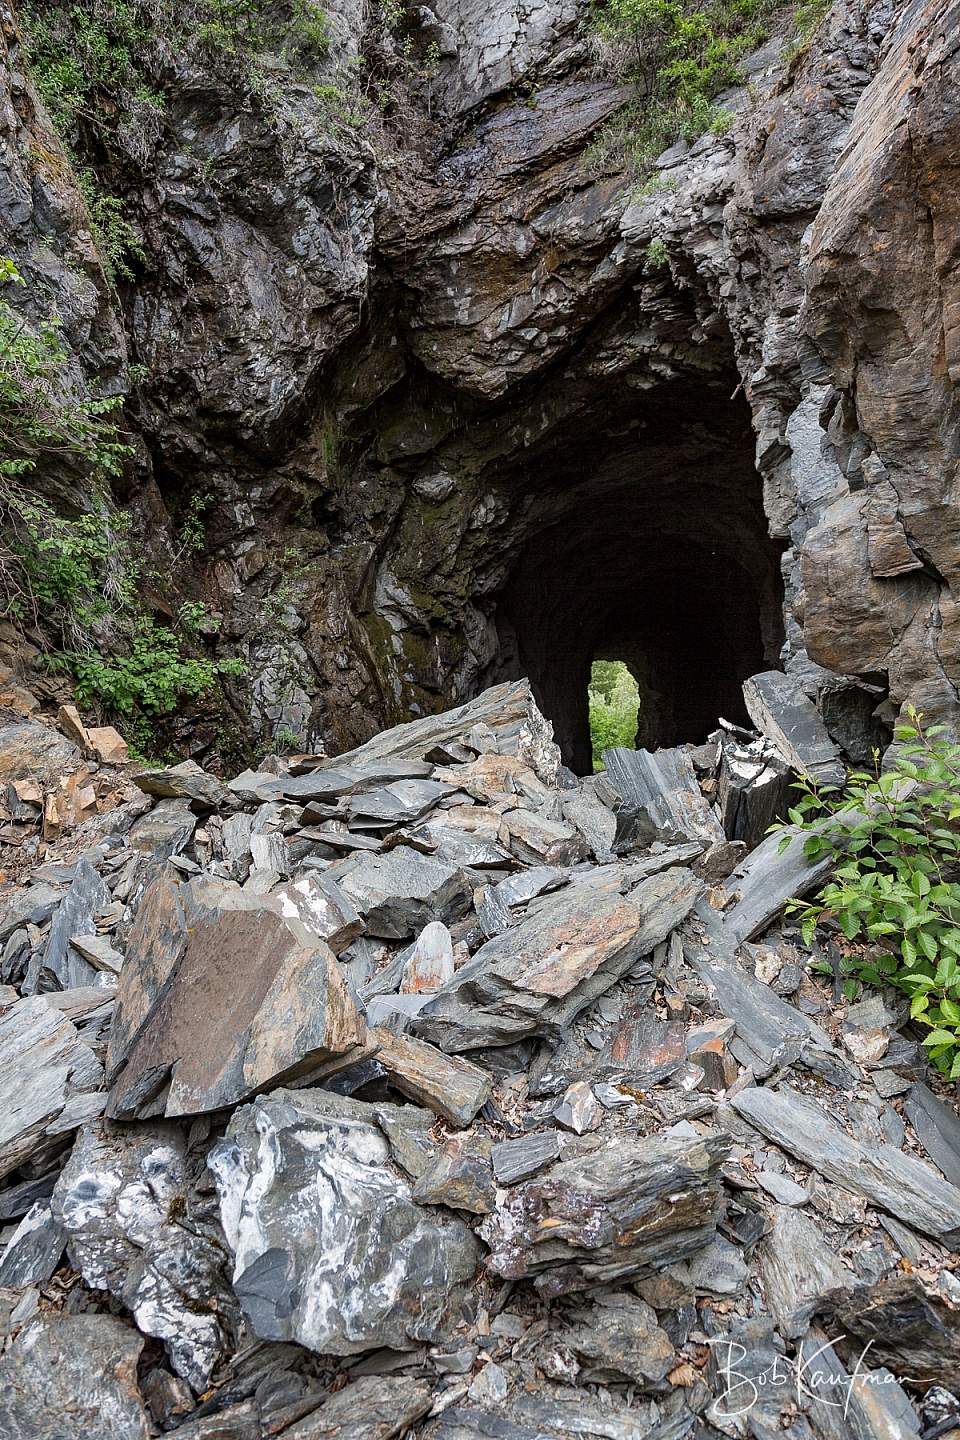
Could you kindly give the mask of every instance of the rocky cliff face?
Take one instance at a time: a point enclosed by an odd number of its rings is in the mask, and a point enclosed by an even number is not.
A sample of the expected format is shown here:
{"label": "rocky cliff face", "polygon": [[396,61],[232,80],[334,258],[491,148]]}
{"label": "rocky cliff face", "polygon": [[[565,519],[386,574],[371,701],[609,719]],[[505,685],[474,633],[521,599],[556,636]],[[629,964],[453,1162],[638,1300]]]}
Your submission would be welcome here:
{"label": "rocky cliff face", "polygon": [[[329,84],[250,88],[164,41],[153,58],[168,100],[150,135],[116,142],[110,177],[143,239],[133,281],[106,282],[71,169],[35,97],[14,13],[7,11],[0,243],[40,295],[55,294],[75,360],[94,387],[132,388],[137,451],[119,500],[162,554],[187,496],[209,494],[205,549],[181,583],[224,616],[220,644],[249,661],[249,707],[258,733],[285,728],[339,750],[391,722],[467,698],[489,682],[528,673],[571,764],[587,764],[585,682],[593,657],[628,658],[648,688],[648,743],[702,738],[720,712],[738,719],[742,678],[780,662],[817,698],[835,738],[857,755],[905,701],[956,716],[960,621],[950,585],[957,568],[955,267],[958,7],[945,0],[838,0],[805,50],[789,57],[786,34],[751,59],[746,87],[723,100],[737,116],[731,131],[666,151],[648,186],[593,158],[592,146],[629,94],[593,65],[577,0],[439,0],[412,35],[432,63],[392,119],[331,108]],[[327,6],[333,42],[318,81],[390,47],[376,11],[340,0]]]}

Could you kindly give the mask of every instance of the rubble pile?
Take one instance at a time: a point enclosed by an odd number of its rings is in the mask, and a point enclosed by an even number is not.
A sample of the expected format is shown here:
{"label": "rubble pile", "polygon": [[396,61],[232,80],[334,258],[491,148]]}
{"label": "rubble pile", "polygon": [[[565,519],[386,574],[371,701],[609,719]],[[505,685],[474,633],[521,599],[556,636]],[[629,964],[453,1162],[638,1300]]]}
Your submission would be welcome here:
{"label": "rubble pile", "polygon": [[[782,921],[783,901],[821,879],[798,839],[763,838],[796,767],[834,778],[841,761],[804,696],[772,671],[744,686],[757,734],[722,725],[706,746],[607,754],[605,771],[581,780],[565,769],[525,681],[498,686],[456,710],[397,727],[345,756],[273,758],[225,783],[192,762],[141,772],[108,735],[61,735],[37,719],[10,718],[2,768],[9,860],[0,906],[0,1433],[11,1438],[180,1436],[180,1440],[382,1440],[416,1434],[430,1440],[678,1440],[685,1436],[881,1440],[960,1434],[960,1121],[895,1000],[880,994],[846,1005],[828,977],[810,975],[798,934]],[[31,745],[43,762],[65,744],[84,773],[75,788],[114,802],[53,823],[43,787],[62,788],[51,770],[29,790]]]}

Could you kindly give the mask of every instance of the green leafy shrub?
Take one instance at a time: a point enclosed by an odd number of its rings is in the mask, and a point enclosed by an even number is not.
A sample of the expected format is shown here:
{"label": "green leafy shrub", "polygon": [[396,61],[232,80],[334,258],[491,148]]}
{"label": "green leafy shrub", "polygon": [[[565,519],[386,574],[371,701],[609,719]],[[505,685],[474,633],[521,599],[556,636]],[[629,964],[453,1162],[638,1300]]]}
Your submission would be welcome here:
{"label": "green leafy shrub", "polygon": [[732,120],[712,102],[721,91],[741,81],[740,62],[767,38],[775,0],[597,0],[593,13],[593,29],[615,68],[635,82],[639,99],[609,128],[596,154],[600,160],[619,161],[635,171],[651,163],[658,151],[680,138],[692,139],[710,129],[723,135]]}
{"label": "green leafy shrub", "polygon": [[[4,299],[0,301],[0,615],[30,626],[49,646],[45,657],[48,667],[73,674],[81,703],[93,701],[117,715],[156,716],[171,713],[181,701],[207,695],[221,675],[241,673],[242,662],[193,656],[187,649],[192,637],[210,625],[205,606],[194,601],[182,606],[173,626],[160,625],[143,609],[139,595],[141,573],[131,545],[128,525],[107,500],[106,486],[131,452],[109,415],[122,404],[122,396],[97,400],[78,395],[71,386],[55,316],[33,328]],[[73,471],[93,493],[88,512],[65,518],[28,482],[35,473],[40,476],[53,465]],[[188,504],[184,527],[184,548],[201,546],[203,497]],[[9,260],[0,259],[0,283],[21,284],[21,276]]]}
{"label": "green leafy shrub", "polygon": [[78,701],[83,704],[93,701],[122,717],[140,713],[153,717],[170,714],[185,701],[204,697],[214,688],[220,676],[242,674],[245,668],[242,661],[234,659],[215,661],[209,658],[191,656],[184,652],[184,632],[190,632],[189,605],[182,607],[174,626],[159,625],[151,616],[141,613],[134,620],[123,652],[110,656],[90,651],[60,652],[50,658],[52,667],[70,671],[75,678]]}
{"label": "green leafy shrub", "polygon": [[[60,341],[60,322],[54,314],[33,327],[5,299],[0,297],[0,476],[15,477],[32,473],[43,460],[56,460],[69,467],[94,470],[99,476],[117,476],[131,448],[122,442],[116,426],[105,418],[122,404],[121,397],[94,398],[76,395],[66,380],[67,354]],[[24,283],[22,276],[8,259],[0,258],[0,285]]]}
{"label": "green leafy shrub", "polygon": [[596,771],[603,769],[603,751],[619,747],[634,748],[636,741],[640,698],[636,680],[622,661],[595,661],[592,667],[588,696],[593,765]]}
{"label": "green leafy shrub", "polygon": [[670,261],[665,241],[660,237],[656,237],[650,241],[646,251],[645,270],[654,271],[666,267]]}
{"label": "green leafy shrub", "polygon": [[800,780],[801,797],[789,813],[791,821],[809,832],[803,846],[809,859],[831,856],[837,863],[832,877],[812,903],[792,901],[789,909],[800,917],[804,939],[812,944],[818,924],[838,928],[846,942],[841,962],[848,998],[860,983],[892,986],[910,997],[912,1018],[929,1030],[923,1042],[935,1067],[953,1079],[960,1077],[960,745],[946,738],[943,726],[924,729],[921,716],[911,710],[909,724],[899,727],[888,770],[851,773],[843,790]]}

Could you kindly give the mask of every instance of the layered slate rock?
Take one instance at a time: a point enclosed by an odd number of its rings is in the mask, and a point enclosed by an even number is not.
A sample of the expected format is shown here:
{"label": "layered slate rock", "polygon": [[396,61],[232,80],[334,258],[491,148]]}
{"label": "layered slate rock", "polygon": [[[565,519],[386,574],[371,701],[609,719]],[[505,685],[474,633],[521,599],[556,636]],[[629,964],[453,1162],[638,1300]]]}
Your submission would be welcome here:
{"label": "layered slate rock", "polygon": [[903,1222],[951,1247],[960,1242],[960,1190],[942,1179],[932,1167],[889,1144],[875,1143],[846,1135],[819,1106],[784,1086],[779,1092],[751,1087],[730,1100],[736,1112],[779,1146],[832,1181],[860,1195]]}
{"label": "layered slate rock", "polygon": [[306,872],[271,892],[285,917],[299,919],[310,932],[328,943],[334,954],[338,956],[362,933],[364,926],[360,916],[335,882],[318,872]]}
{"label": "layered slate rock", "polygon": [[582,1369],[581,1378],[588,1381],[603,1381],[610,1377],[629,1380],[641,1390],[659,1388],[676,1361],[674,1349],[666,1334],[658,1325],[655,1311],[641,1299],[627,1292],[601,1298],[592,1308],[572,1312],[559,1336],[560,1341],[580,1357]]}
{"label": "layered slate rock", "polygon": [[831,1334],[844,1339],[836,1341],[844,1356],[855,1358],[865,1345],[869,1347],[871,1363],[890,1365],[899,1373],[910,1376],[911,1382],[922,1389],[954,1379],[960,1372],[960,1311],[912,1275],[899,1275],[872,1285],[857,1284],[830,1292],[816,1305],[817,1318]]}
{"label": "layered slate rock", "polygon": [[81,1039],[73,1023],[40,997],[25,997],[0,1014],[0,1179],[28,1161],[36,1163],[62,1147],[66,1135],[101,1112],[105,1097],[100,1093],[104,1070],[94,1053]]}
{"label": "layered slate rock", "polygon": [[135,777],[134,783],[146,794],[162,799],[182,799],[190,801],[202,809],[233,808],[236,804],[235,796],[221,781],[205,772],[194,761],[187,760],[168,768],[148,771]]}
{"label": "layered slate rock", "polygon": [[605,771],[598,786],[601,798],[610,800],[616,812],[617,826],[613,847],[616,852],[623,853],[654,841],[698,841],[704,848],[725,839],[723,831],[698,787],[692,762],[687,752],[680,748],[651,751],[617,748],[604,752]]}
{"label": "layered slate rock", "polygon": [[482,1229],[492,1252],[486,1263],[493,1273],[513,1280],[536,1275],[539,1292],[549,1296],[638,1275],[687,1259],[712,1241],[724,1202],[717,1172],[729,1146],[723,1137],[702,1138],[666,1137],[636,1141],[623,1140],[590,1154],[555,1164],[545,1176],[517,1187]]}
{"label": "layered slate rock", "polygon": [[522,679],[491,687],[469,702],[436,715],[431,715],[392,727],[336,760],[337,767],[352,766],[390,759],[433,757],[447,745],[462,745],[478,751],[482,745],[473,743],[472,732],[484,732],[484,749],[504,755],[518,756],[534,769],[542,782],[549,785],[555,783],[560,760],[559,751],[553,742],[551,727],[537,709],[528,680]]}
{"label": "layered slate rock", "polygon": [[377,1047],[377,1062],[384,1068],[391,1083],[404,1094],[427,1107],[457,1126],[469,1125],[492,1092],[492,1077],[485,1071],[458,1056],[448,1056],[427,1042],[403,1035],[396,1035],[381,1025],[373,1031]]}
{"label": "layered slate rock", "polygon": [[41,1284],[49,1280],[57,1268],[64,1249],[64,1232],[53,1216],[48,1201],[37,1201],[20,1222],[0,1258],[0,1288],[6,1287],[19,1288],[35,1284]]}
{"label": "layered slate rock", "polygon": [[256,1335],[269,1340],[293,1340],[321,1354],[350,1354],[381,1345],[402,1351],[421,1341],[437,1342],[449,1328],[476,1270],[480,1250],[468,1226],[447,1212],[414,1204],[409,1186],[390,1165],[388,1144],[377,1126],[312,1110],[307,1092],[279,1091],[235,1112],[225,1138],[208,1157],[220,1197],[223,1228],[235,1259],[233,1288]]}
{"label": "layered slate rock", "polygon": [[96,970],[71,943],[74,936],[94,935],[96,915],[110,904],[110,893],[89,861],[82,858],[77,864],[75,877],[54,915],[46,946],[28,973],[24,988],[31,993],[53,989],[65,989],[92,984],[96,977]]}
{"label": "layered slate rock", "polygon": [[687,871],[672,870],[645,880],[626,897],[585,885],[572,886],[539,902],[535,914],[485,943],[425,1008],[414,1023],[416,1033],[449,1052],[506,1044],[535,1033],[555,1033],[649,953],[685,918],[702,892],[702,885]]}
{"label": "layered slate rock", "polygon": [[408,846],[401,845],[385,854],[360,853],[340,862],[332,872],[332,876],[365,920],[368,934],[381,938],[403,939],[418,932],[432,921],[450,922],[464,915],[471,902],[470,888],[459,866],[422,854]]}
{"label": "layered slate rock", "polygon": [[195,1214],[188,1183],[188,1163],[183,1132],[172,1124],[117,1126],[101,1121],[82,1130],[54,1191],[51,1212],[66,1236],[69,1257],[90,1287],[110,1292],[130,1310],[140,1331],[165,1342],[173,1369],[198,1390],[205,1388],[215,1364],[227,1348],[227,1338],[236,1309],[224,1273],[225,1256],[216,1231]]}
{"label": "layered slate rock", "polygon": [[430,1410],[434,1398],[428,1383],[414,1378],[379,1376],[361,1377],[334,1394],[317,1410],[302,1422],[283,1432],[284,1440],[394,1440],[406,1434],[412,1424]]}
{"label": "layered slate rock", "polygon": [[117,1014],[108,1054],[111,1090],[106,1113],[120,1119],[151,1114],[182,1115],[216,1110],[238,1103],[270,1084],[311,1073],[329,1073],[370,1052],[368,1032],[349,995],[332,950],[294,918],[280,914],[281,902],[201,879],[181,885],[162,878],[142,906],[119,981]]}
{"label": "layered slate rock", "polygon": [[148,1440],[151,1430],[137,1387],[137,1362],[144,1345],[143,1339],[125,1323],[109,1315],[47,1316],[22,1331],[0,1365],[0,1433],[8,1440],[135,1440]]}
{"label": "layered slate rock", "polygon": [[768,1308],[781,1334],[788,1340],[802,1335],[807,1328],[812,1301],[826,1292],[854,1283],[854,1276],[829,1246],[822,1231],[812,1218],[787,1206],[776,1205],[772,1215],[772,1228],[759,1247],[759,1261]]}
{"label": "layered slate rock", "polygon": [[817,709],[794,678],[779,671],[772,670],[753,675],[743,683],[743,693],[748,713],[757,727],[791,768],[810,777],[819,784],[842,784],[846,772],[840,757],[839,748],[831,739]]}
{"label": "layered slate rock", "polygon": [[[725,929],[734,945],[760,934],[782,912],[785,902],[795,896],[802,896],[822,882],[835,863],[829,854],[810,860],[805,853],[806,832],[789,826],[782,834],[770,834],[747,858],[727,881],[725,889],[732,902],[724,917]],[[789,844],[782,842],[789,836]]]}

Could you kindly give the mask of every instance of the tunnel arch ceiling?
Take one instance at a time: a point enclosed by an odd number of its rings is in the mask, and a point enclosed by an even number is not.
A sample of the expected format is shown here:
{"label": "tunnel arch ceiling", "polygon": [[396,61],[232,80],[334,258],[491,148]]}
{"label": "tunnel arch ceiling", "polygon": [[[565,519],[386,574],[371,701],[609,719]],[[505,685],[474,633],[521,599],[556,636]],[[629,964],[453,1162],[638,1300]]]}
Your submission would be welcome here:
{"label": "tunnel arch ceiling", "polygon": [[482,678],[486,681],[528,674],[569,765],[583,774],[592,765],[586,694],[590,668],[595,658],[622,658],[636,676],[644,700],[637,743],[652,747],[704,739],[720,717],[746,722],[740,683],[751,673],[777,664],[783,638],[781,545],[770,538],[755,464],[750,412],[732,367],[708,375],[678,378],[645,392],[623,387],[529,454],[503,484],[523,496],[524,518],[494,594],[495,658]]}

